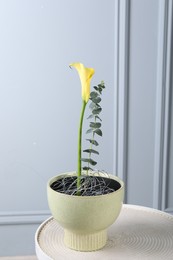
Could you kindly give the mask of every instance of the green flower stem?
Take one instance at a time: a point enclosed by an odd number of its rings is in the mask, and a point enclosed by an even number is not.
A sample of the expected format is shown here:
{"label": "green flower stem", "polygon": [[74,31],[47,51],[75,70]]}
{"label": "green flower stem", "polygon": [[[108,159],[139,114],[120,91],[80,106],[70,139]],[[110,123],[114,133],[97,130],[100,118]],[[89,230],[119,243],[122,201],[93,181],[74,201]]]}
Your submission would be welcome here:
{"label": "green flower stem", "polygon": [[[79,131],[78,134],[78,167],[77,176],[78,174],[77,181],[77,189],[79,190],[81,182],[81,172],[82,168],[81,164],[82,165],[81,161],[82,149],[82,129],[84,114],[86,106],[87,103],[84,100],[83,102],[82,109],[80,117]],[[77,195],[80,195],[80,193],[79,191]]]}

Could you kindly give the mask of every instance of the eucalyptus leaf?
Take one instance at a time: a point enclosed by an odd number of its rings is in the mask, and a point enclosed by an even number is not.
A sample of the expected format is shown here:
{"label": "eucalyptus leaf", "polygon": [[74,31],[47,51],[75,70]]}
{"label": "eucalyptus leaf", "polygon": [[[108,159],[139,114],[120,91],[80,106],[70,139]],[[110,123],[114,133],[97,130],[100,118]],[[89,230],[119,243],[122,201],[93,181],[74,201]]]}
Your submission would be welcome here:
{"label": "eucalyptus leaf", "polygon": [[90,116],[89,115],[87,119],[91,119],[95,117],[92,113]]}
{"label": "eucalyptus leaf", "polygon": [[82,158],[81,161],[86,162],[94,166],[98,163],[90,158]]}
{"label": "eucalyptus leaf", "polygon": [[97,122],[90,122],[90,127],[93,128],[100,128],[101,127],[101,123]]}
{"label": "eucalyptus leaf", "polygon": [[100,103],[101,102],[101,98],[99,97],[95,97],[97,98],[93,98],[92,101],[96,104]]}
{"label": "eucalyptus leaf", "polygon": [[88,129],[86,132],[86,134],[93,132],[93,129]]}
{"label": "eucalyptus leaf", "polygon": [[99,119],[101,121],[103,120],[98,116],[96,114],[95,119]]}
{"label": "eucalyptus leaf", "polygon": [[83,170],[88,171],[89,170],[93,171],[94,170],[90,167],[85,166],[84,168],[83,166]]}
{"label": "eucalyptus leaf", "polygon": [[102,93],[102,88],[100,87],[99,86],[98,91],[101,95]]}
{"label": "eucalyptus leaf", "polygon": [[99,114],[102,110],[102,108],[100,107],[98,108],[96,108],[92,110],[92,113],[95,115]]}
{"label": "eucalyptus leaf", "polygon": [[99,155],[99,152],[93,149],[87,149],[85,150],[82,151],[84,152],[97,154]]}
{"label": "eucalyptus leaf", "polygon": [[95,133],[100,136],[102,136],[102,132],[101,129],[95,129],[94,132]]}
{"label": "eucalyptus leaf", "polygon": [[90,94],[90,98],[93,99],[97,97],[98,95],[98,93],[94,91],[93,90]]}
{"label": "eucalyptus leaf", "polygon": [[104,89],[105,87],[104,82],[100,83],[102,84],[98,84],[98,87]]}
{"label": "eucalyptus leaf", "polygon": [[96,146],[98,146],[99,145],[97,141],[95,140],[89,139],[85,139],[88,141],[92,144]]}
{"label": "eucalyptus leaf", "polygon": [[97,105],[93,102],[91,102],[89,106],[89,108],[93,110],[96,106]]}

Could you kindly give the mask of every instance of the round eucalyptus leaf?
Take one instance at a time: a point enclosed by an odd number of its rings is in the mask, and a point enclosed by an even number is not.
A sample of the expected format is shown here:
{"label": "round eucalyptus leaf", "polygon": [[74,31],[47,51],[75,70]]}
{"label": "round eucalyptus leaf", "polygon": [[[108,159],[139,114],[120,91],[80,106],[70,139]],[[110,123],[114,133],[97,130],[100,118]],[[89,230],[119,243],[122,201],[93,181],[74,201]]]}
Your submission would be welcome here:
{"label": "round eucalyptus leaf", "polygon": [[102,136],[102,132],[101,129],[95,129],[94,132],[95,133],[100,136]]}
{"label": "round eucalyptus leaf", "polygon": [[101,123],[99,122],[90,122],[90,127],[93,128],[100,128],[101,127]]}
{"label": "round eucalyptus leaf", "polygon": [[95,97],[97,98],[93,98],[92,101],[96,104],[100,103],[101,102],[101,98],[99,97]]}
{"label": "round eucalyptus leaf", "polygon": [[102,108],[100,107],[95,109],[94,110],[93,108],[92,113],[95,115],[99,114],[102,110]]}
{"label": "round eucalyptus leaf", "polygon": [[98,95],[99,94],[95,91],[92,91],[90,94],[90,98],[93,99],[97,97]]}

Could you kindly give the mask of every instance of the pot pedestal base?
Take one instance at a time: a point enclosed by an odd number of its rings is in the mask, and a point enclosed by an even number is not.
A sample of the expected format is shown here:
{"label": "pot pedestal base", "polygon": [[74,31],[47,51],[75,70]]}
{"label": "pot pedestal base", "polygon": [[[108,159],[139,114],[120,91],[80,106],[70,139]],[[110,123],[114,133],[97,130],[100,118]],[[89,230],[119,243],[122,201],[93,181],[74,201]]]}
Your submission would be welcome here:
{"label": "pot pedestal base", "polygon": [[105,246],[107,239],[107,230],[103,230],[95,233],[89,234],[81,234],[72,232],[68,230],[64,230],[64,244],[68,247],[74,250],[81,251],[94,251],[100,249]]}

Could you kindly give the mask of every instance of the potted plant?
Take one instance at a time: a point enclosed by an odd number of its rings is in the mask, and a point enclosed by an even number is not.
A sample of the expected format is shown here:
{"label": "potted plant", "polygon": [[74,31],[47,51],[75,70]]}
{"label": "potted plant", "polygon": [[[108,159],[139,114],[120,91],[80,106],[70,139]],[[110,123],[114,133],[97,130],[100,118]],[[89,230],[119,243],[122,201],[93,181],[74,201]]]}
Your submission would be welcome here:
{"label": "potted plant", "polygon": [[[82,251],[91,251],[100,249],[106,244],[107,238],[107,228],[114,223],[120,212],[122,206],[124,194],[124,182],[117,177],[101,171],[94,171],[93,167],[98,163],[91,158],[93,154],[98,155],[98,151],[93,148],[99,146],[95,136],[102,136],[100,114],[102,109],[100,104],[102,92],[105,87],[104,82],[102,82],[96,86],[92,92],[90,92],[90,82],[94,73],[94,69],[90,68],[86,68],[82,63],[74,63],[69,66],[74,67],[77,71],[81,80],[82,90],[82,107],[80,119],[78,139],[78,160],[77,171],[61,174],[54,177],[49,180],[47,186],[47,194],[49,207],[53,216],[64,229],[64,242],[66,246],[72,249]],[[89,100],[90,102],[91,115],[87,118],[91,121],[89,130],[87,130],[87,134],[91,134],[91,138],[86,139],[89,144],[89,149],[85,149],[83,152],[89,156],[86,158],[82,158],[82,129],[85,109]],[[86,163],[86,166],[82,167],[82,163]]]}

